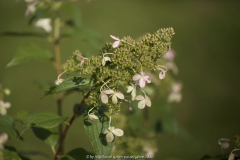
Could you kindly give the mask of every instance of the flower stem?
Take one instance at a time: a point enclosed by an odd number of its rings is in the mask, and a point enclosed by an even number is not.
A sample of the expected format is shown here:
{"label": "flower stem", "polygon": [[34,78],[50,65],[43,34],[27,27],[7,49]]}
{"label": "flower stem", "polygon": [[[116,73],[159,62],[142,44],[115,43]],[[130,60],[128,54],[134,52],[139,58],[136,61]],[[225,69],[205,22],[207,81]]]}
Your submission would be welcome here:
{"label": "flower stem", "polygon": [[[57,75],[60,76],[62,71],[61,64],[60,48],[59,43],[60,39],[59,34],[60,36],[60,18],[58,17],[57,16],[54,20],[54,45],[55,51],[56,67]],[[62,95],[60,92],[57,96],[57,107],[58,113],[61,117],[62,115]],[[59,126],[59,133],[60,137],[62,136],[62,132],[63,128],[61,123]],[[60,143],[61,139],[61,137],[59,140]],[[62,152],[63,154],[63,149],[61,150]]]}
{"label": "flower stem", "polygon": [[[81,108],[84,104],[86,99],[89,97],[90,93],[94,91],[100,84],[95,84],[87,94],[86,94],[76,110],[74,114],[68,123],[69,125],[66,126],[64,131],[61,137],[58,149],[56,154],[54,160],[56,160],[61,157],[62,156],[60,156],[64,141],[66,137],[67,133],[69,129],[76,117]],[[104,81],[108,80],[108,79],[107,77]]]}

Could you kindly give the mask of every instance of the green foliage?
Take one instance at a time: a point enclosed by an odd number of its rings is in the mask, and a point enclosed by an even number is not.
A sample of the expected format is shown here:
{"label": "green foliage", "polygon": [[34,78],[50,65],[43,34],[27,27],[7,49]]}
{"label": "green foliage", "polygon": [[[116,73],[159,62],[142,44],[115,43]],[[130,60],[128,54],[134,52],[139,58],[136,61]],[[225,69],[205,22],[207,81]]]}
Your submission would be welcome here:
{"label": "green foliage", "polygon": [[91,29],[85,25],[81,24],[80,26],[76,27],[74,27],[66,31],[62,36],[71,37],[79,39],[90,43],[96,47],[100,49],[102,46],[101,39],[98,33],[95,31]]}
{"label": "green foliage", "polygon": [[103,155],[108,156],[110,155],[113,148],[113,142],[111,143],[107,142],[105,137],[107,136],[102,133],[104,129],[109,127],[109,119],[103,112],[99,111],[93,114],[95,114],[100,119],[93,121],[88,119],[88,116],[87,111],[89,110],[86,110],[84,117],[84,125],[85,131],[90,140],[93,147],[96,155]]}
{"label": "green foliage", "polygon": [[68,21],[66,22],[67,24],[70,23],[69,25],[73,25],[79,27],[81,24],[81,13],[80,13],[78,8],[75,5],[71,4],[63,4],[62,6],[61,4],[60,11],[60,12],[70,17],[73,22],[73,24],[71,24],[71,21]]}
{"label": "green foliage", "polygon": [[78,77],[72,77],[68,78],[58,85],[56,85],[50,88],[50,90],[45,94],[56,94],[61,93],[74,88],[79,87],[84,85],[89,84],[89,80],[80,76],[76,76]]}
{"label": "green foliage", "polygon": [[59,137],[57,132],[53,129],[48,129],[36,127],[32,127],[32,129],[35,135],[40,139],[46,143],[47,145],[51,146],[55,146],[57,143]]}
{"label": "green foliage", "polygon": [[25,62],[31,60],[44,61],[48,60],[52,58],[52,54],[46,49],[39,46],[35,44],[27,44],[20,46],[20,47],[17,52],[13,59],[7,65],[7,67],[9,67],[17,65]]}
{"label": "green foliage", "polygon": [[62,117],[52,112],[46,111],[41,111],[43,112],[39,112],[33,113],[28,115],[25,120],[24,123],[21,135],[27,129],[34,126],[43,128],[47,129],[52,128],[57,126],[61,123],[67,119],[67,117]]}
{"label": "green foliage", "polygon": [[3,116],[0,116],[0,128],[6,129],[6,130],[10,131],[10,133],[17,137],[18,135],[18,134],[14,127],[14,119],[11,117],[7,115]]}
{"label": "green foliage", "polygon": [[3,152],[3,159],[6,160],[22,160],[18,154],[16,153],[18,152],[7,150],[9,149],[4,149]]}
{"label": "green foliage", "polygon": [[88,155],[94,156],[94,154],[89,152],[82,148],[77,148],[67,153],[66,156],[61,160],[87,160],[90,158],[87,158],[87,154]]}

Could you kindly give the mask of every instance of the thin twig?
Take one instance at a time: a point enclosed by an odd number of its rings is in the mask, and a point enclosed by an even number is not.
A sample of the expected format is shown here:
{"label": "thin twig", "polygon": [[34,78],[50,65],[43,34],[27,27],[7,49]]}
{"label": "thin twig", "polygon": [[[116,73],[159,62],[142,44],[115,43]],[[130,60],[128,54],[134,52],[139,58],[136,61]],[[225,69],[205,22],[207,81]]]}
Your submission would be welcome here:
{"label": "thin twig", "polygon": [[[63,145],[65,138],[69,129],[77,115],[81,108],[84,104],[86,99],[88,98],[92,91],[93,92],[96,88],[97,87],[101,84],[97,84],[93,86],[90,91],[86,94],[76,110],[70,121],[67,123],[70,124],[66,126],[63,134],[61,138],[61,142],[60,143],[56,154],[54,160],[57,160],[60,155]],[[108,78],[105,78],[107,79],[104,79],[105,82]]]}

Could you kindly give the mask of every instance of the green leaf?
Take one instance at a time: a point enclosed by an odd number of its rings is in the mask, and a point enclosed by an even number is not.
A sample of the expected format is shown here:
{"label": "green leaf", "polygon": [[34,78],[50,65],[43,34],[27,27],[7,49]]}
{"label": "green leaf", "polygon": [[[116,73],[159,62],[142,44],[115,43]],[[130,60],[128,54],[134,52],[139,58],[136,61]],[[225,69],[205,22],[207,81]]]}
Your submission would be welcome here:
{"label": "green leaf", "polygon": [[25,119],[28,115],[28,112],[26,111],[22,111],[18,112],[14,117],[14,120],[17,121],[21,122],[22,123],[23,123]]}
{"label": "green leaf", "polygon": [[3,151],[3,159],[6,160],[22,160],[16,152],[5,149]]}
{"label": "green leaf", "polygon": [[14,119],[11,117],[7,115],[3,116],[0,116],[0,128],[7,129],[9,132],[10,130],[10,133],[17,137],[18,137],[18,134],[14,127]]}
{"label": "green leaf", "polygon": [[[90,155],[95,157],[95,156],[94,154],[89,152],[82,148],[77,148],[67,153],[66,156],[61,160],[89,160],[90,156]],[[89,156],[89,158],[86,157]]]}
{"label": "green leaf", "polygon": [[57,132],[53,129],[47,129],[36,127],[32,127],[32,129],[34,133],[37,137],[43,141],[48,145],[51,146],[55,146],[57,144],[58,138],[59,137]]}
{"label": "green leaf", "polygon": [[66,15],[67,15],[73,19],[73,25],[80,26],[81,24],[81,13],[80,13],[78,8],[76,8],[78,7],[72,4],[63,4],[60,9],[60,12],[62,12]]}
{"label": "green leaf", "polygon": [[16,54],[12,60],[12,61],[7,64],[7,67],[9,67],[17,65],[25,62],[30,60],[34,60],[43,61],[48,60],[52,58],[52,54],[47,50],[37,45],[33,44],[30,44],[26,45],[22,45],[18,50]]}
{"label": "green leaf", "polygon": [[75,27],[66,31],[62,36],[68,36],[66,37],[70,36],[69,37],[77,38],[90,43],[99,49],[101,49],[103,44],[101,43],[101,39],[98,33],[95,31],[91,29],[84,25],[82,25],[78,27]]}
{"label": "green leaf", "polygon": [[94,149],[96,155],[103,155],[108,156],[110,155],[113,148],[113,146],[114,142],[110,143],[106,141],[106,135],[102,133],[104,129],[109,127],[109,119],[103,112],[99,111],[94,113],[94,111],[90,112],[98,116],[99,119],[94,121],[88,119],[88,113],[87,115],[88,110],[86,110],[84,117],[84,125],[85,131],[91,142]]}
{"label": "green leaf", "polygon": [[46,128],[44,129],[52,128],[57,126],[61,123],[67,119],[67,117],[62,117],[52,112],[46,111],[41,111],[43,112],[39,112],[33,113],[28,115],[25,120],[24,123],[21,135],[27,129],[34,126],[37,127]]}
{"label": "green leaf", "polygon": [[[88,108],[88,106],[85,102],[84,104],[81,108],[77,115],[78,116],[80,116],[84,114],[86,109]],[[74,114],[77,109],[79,105],[78,103],[76,105],[75,103],[73,110],[73,112]]]}
{"label": "green leaf", "polygon": [[85,78],[78,76],[74,77],[71,77],[66,79],[61,83],[58,85],[56,85],[50,88],[50,90],[46,93],[47,95],[50,94],[56,94],[61,93],[70,89],[71,89],[82,86],[88,84],[89,84],[89,80]]}

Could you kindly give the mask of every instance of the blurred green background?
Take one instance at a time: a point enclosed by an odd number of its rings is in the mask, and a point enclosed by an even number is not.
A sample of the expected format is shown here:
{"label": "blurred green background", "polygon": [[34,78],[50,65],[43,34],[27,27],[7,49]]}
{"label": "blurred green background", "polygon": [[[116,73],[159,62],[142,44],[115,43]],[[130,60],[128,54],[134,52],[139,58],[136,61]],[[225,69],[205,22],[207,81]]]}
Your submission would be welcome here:
{"label": "blurred green background", "polygon": [[[199,160],[204,154],[217,155],[221,153],[220,147],[217,143],[218,139],[223,138],[231,138],[240,133],[239,123],[240,103],[239,99],[240,57],[239,51],[240,23],[239,19],[240,11],[240,1],[177,1],[143,0],[100,0],[87,3],[83,0],[76,3],[82,14],[82,22],[98,32],[104,38],[103,45],[105,41],[112,41],[109,36],[110,34],[122,37],[128,35],[135,38],[148,32],[153,33],[160,28],[167,27],[173,27],[176,33],[173,38],[172,48],[177,52],[176,63],[181,73],[176,77],[184,83],[182,102],[173,106],[173,110],[179,125],[191,135],[186,138],[175,135],[160,133],[157,138],[159,149],[155,159],[168,160]],[[12,58],[20,45],[34,42],[50,49],[54,54],[54,48],[50,43],[46,42],[44,38],[22,37],[12,37],[0,36],[0,81],[5,88],[11,89],[11,95],[4,100],[12,102],[12,107],[7,111],[11,116],[22,110],[26,110],[30,112],[47,110],[56,112],[56,107],[55,100],[50,96],[40,99],[45,93],[34,84],[34,80],[56,80],[56,72],[50,62],[41,63],[33,61],[9,68],[5,67]],[[0,0],[0,32],[11,31],[34,31],[33,27],[28,25],[28,19],[23,16],[27,6],[23,0],[17,2],[13,0]],[[89,151],[94,151],[84,131],[82,117],[76,120],[71,127],[66,139],[65,150],[68,151],[75,148],[82,147]],[[87,43],[76,39],[66,38],[61,40],[60,45],[62,57],[62,63],[66,61],[76,49],[86,53],[98,53],[99,49]],[[36,150],[40,147],[42,152],[46,152],[48,155],[52,154],[50,148],[34,136],[32,131],[28,130],[23,136],[26,142],[18,141],[13,137],[7,144],[14,145],[19,151]],[[71,116],[73,111],[72,108],[76,102],[80,102],[81,98],[77,93],[64,99],[63,104],[63,112],[65,116]],[[150,109],[151,118],[156,119],[160,116]],[[37,155],[34,159],[38,160],[47,159]],[[159,105],[155,101],[152,107]],[[21,129],[20,123],[18,128]]]}

